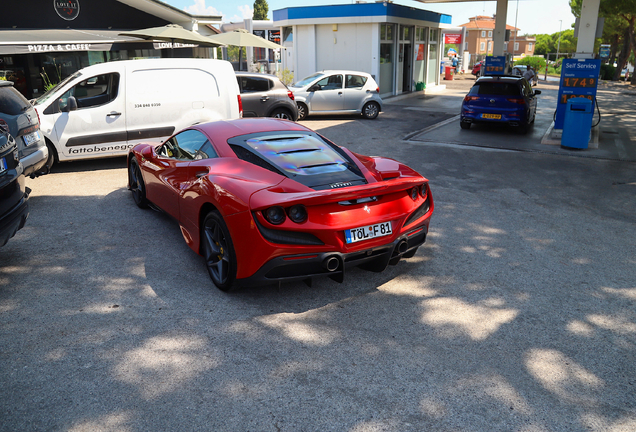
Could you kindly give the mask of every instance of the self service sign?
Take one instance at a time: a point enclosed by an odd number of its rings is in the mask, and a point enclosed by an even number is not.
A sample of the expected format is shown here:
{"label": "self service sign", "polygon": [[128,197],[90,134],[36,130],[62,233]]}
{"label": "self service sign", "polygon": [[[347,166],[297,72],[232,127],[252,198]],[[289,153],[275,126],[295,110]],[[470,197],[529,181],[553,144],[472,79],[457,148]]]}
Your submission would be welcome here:
{"label": "self service sign", "polygon": [[600,60],[590,59],[565,59],[562,63],[561,75],[555,124],[554,129],[563,129],[564,119],[568,100],[572,98],[581,97],[586,98],[592,101],[592,113],[594,110],[594,102],[597,90],[598,80],[600,72]]}

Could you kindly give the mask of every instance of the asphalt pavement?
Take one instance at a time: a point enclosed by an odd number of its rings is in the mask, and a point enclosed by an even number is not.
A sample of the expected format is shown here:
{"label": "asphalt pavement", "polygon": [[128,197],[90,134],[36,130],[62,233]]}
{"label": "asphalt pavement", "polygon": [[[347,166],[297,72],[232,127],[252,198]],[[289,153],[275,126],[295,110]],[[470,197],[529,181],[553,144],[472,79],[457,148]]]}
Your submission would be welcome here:
{"label": "asphalt pavement", "polygon": [[[61,164],[49,175],[26,182],[32,190],[29,222],[0,252],[0,431],[394,431],[636,431],[636,164],[625,159],[498,147],[491,142],[521,139],[513,132],[462,130],[453,121],[462,90],[449,87],[446,93],[415,103],[388,103],[377,121],[351,117],[310,118],[302,123],[358,153],[394,157],[429,177],[435,208],[427,241],[415,256],[381,273],[351,270],[341,285],[328,279],[315,280],[311,288],[299,282],[223,293],[212,286],[201,258],[187,247],[175,222],[164,214],[136,208],[127,189],[124,159]],[[614,116],[624,148],[635,145],[622,122]],[[540,136],[539,125],[523,140]],[[630,101],[619,93],[615,101]],[[464,132],[471,138],[455,139]]]}

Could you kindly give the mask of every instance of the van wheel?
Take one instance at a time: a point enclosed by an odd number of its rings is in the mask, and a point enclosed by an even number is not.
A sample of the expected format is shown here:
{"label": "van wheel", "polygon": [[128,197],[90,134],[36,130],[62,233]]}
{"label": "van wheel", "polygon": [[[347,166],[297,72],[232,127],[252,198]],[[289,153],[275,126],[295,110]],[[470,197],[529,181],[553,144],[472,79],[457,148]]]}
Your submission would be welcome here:
{"label": "van wheel", "polygon": [[217,211],[212,211],[205,216],[201,231],[201,239],[202,247],[207,269],[210,277],[215,285],[222,291],[230,291],[233,287],[236,276],[237,263],[232,241],[229,231],[221,215]]}
{"label": "van wheel", "polygon": [[293,121],[293,119],[289,111],[285,109],[281,108],[279,108],[275,110],[270,114],[270,117],[288,120]]}
{"label": "van wheel", "polygon": [[129,183],[133,198],[135,202],[138,207],[144,209],[148,208],[149,203],[146,197],[146,191],[145,186],[141,172],[140,168],[133,155],[129,165]]}
{"label": "van wheel", "polygon": [[303,120],[307,117],[308,113],[308,109],[306,105],[304,103],[300,102],[297,103],[298,111],[298,120]]}
{"label": "van wheel", "polygon": [[378,114],[379,114],[380,110],[379,104],[375,102],[369,102],[364,105],[362,112],[362,115],[367,119],[373,119],[377,118]]}

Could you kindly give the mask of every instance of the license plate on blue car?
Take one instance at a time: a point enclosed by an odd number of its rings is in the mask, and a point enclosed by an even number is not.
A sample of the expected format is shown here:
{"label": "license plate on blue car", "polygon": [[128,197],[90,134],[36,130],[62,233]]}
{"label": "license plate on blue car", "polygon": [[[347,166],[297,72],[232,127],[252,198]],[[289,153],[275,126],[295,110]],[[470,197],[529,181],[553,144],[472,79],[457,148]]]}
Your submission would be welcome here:
{"label": "license plate on blue car", "polygon": [[345,230],[345,235],[346,243],[348,244],[379,237],[386,236],[392,234],[391,221],[382,223]]}

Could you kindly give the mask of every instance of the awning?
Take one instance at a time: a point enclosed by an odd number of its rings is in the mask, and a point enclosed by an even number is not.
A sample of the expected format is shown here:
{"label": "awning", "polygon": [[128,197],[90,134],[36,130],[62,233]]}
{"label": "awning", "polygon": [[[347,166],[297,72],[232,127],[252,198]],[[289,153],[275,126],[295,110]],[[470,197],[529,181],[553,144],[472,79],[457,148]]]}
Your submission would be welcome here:
{"label": "awning", "polygon": [[[51,29],[47,30],[0,30],[0,55],[57,52],[90,51],[111,51],[114,44],[142,44],[150,46],[153,42],[147,42],[134,37],[118,36],[123,30],[88,30],[66,29]],[[151,46],[155,49],[169,48],[171,44],[161,43],[156,43]],[[186,47],[192,47],[197,45],[175,44],[173,48]],[[116,47],[114,49],[125,49],[125,47]]]}

